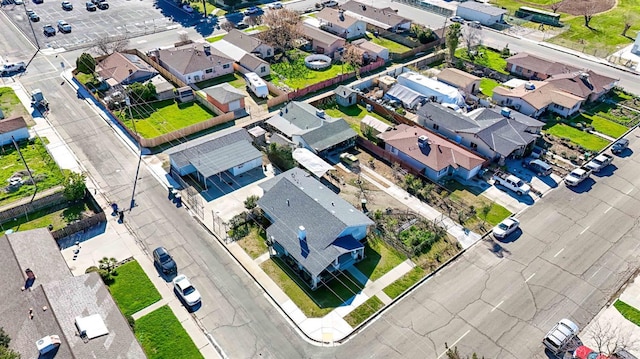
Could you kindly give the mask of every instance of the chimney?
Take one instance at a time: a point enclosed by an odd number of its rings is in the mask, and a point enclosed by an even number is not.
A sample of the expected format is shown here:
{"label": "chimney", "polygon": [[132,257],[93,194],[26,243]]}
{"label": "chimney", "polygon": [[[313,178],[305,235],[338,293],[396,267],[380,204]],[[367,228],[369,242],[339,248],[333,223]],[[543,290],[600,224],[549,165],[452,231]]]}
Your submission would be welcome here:
{"label": "chimney", "polygon": [[211,54],[211,46],[209,44],[205,44],[203,47],[204,51],[207,56],[210,56]]}
{"label": "chimney", "polygon": [[298,231],[298,239],[301,240],[306,240],[306,230],[304,226],[299,226]]}

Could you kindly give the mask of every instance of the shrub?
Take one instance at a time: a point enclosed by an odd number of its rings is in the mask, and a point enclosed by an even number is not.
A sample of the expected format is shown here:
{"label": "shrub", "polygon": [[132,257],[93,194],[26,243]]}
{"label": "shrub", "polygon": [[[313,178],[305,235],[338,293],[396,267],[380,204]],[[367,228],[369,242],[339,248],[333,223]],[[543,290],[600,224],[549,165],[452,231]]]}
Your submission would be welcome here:
{"label": "shrub", "polygon": [[96,266],[92,266],[88,267],[85,271],[85,275],[86,274],[93,272],[98,272],[101,270]]}
{"label": "shrub", "polygon": [[135,331],[135,320],[131,315],[127,315],[126,318],[129,325],[132,331]]}

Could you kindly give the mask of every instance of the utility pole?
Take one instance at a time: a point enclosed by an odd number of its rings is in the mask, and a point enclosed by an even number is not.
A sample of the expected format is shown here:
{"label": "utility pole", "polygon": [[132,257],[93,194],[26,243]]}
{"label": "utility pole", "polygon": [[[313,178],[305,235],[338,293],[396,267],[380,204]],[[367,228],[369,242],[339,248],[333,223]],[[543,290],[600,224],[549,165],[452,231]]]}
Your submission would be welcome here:
{"label": "utility pole", "polygon": [[[136,187],[138,179],[142,156],[142,150],[139,138],[134,137],[138,145],[138,150],[139,156],[138,161],[133,187],[130,205],[129,213],[135,205],[135,195]],[[136,128],[135,123],[135,119],[132,115],[131,106],[131,102],[128,91],[127,91],[125,99],[126,104],[128,108],[129,116],[131,118],[133,130],[136,136],[139,137]]]}
{"label": "utility pole", "polygon": [[19,147],[13,136],[11,138],[14,145],[26,169],[34,186],[34,192],[32,197],[30,201],[31,202],[33,201],[37,193],[37,185],[32,175],[32,173],[26,161],[23,156]]}

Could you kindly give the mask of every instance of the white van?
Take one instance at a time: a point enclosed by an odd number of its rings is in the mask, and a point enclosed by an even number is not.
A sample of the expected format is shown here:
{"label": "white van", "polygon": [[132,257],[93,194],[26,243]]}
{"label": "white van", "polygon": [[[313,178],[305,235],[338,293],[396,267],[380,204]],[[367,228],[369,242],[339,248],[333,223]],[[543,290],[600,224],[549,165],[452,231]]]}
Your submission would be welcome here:
{"label": "white van", "polygon": [[268,98],[269,91],[267,86],[263,79],[259,77],[256,73],[251,72],[246,74],[245,73],[245,77],[247,88],[251,90],[257,97],[264,98]]}

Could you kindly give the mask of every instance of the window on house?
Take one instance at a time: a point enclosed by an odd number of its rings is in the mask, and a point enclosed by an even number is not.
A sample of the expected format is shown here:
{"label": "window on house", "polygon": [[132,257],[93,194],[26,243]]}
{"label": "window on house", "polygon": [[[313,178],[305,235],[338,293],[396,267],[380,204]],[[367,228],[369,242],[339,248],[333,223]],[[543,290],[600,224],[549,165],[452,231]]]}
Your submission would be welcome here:
{"label": "window on house", "polygon": [[518,72],[522,71],[522,67],[518,66],[516,66],[515,71]]}
{"label": "window on house", "polygon": [[435,124],[432,125],[434,126],[432,126],[434,130],[438,130],[439,129],[439,125]]}
{"label": "window on house", "polygon": [[262,66],[260,69],[261,74],[262,73],[266,72],[266,66]]}
{"label": "window on house", "polygon": [[271,56],[271,49],[268,49],[267,52],[267,56]]}
{"label": "window on house", "polygon": [[230,67],[230,64],[224,64],[223,67],[223,69],[226,69]]}
{"label": "window on house", "polygon": [[213,72],[213,69],[206,69],[205,72],[207,74],[209,74]]}
{"label": "window on house", "polygon": [[506,104],[508,105],[512,104],[512,99],[508,98],[507,100],[506,98]]}
{"label": "window on house", "polygon": [[477,149],[477,147],[478,147],[476,143],[472,142],[470,142],[470,147],[473,149]]}

